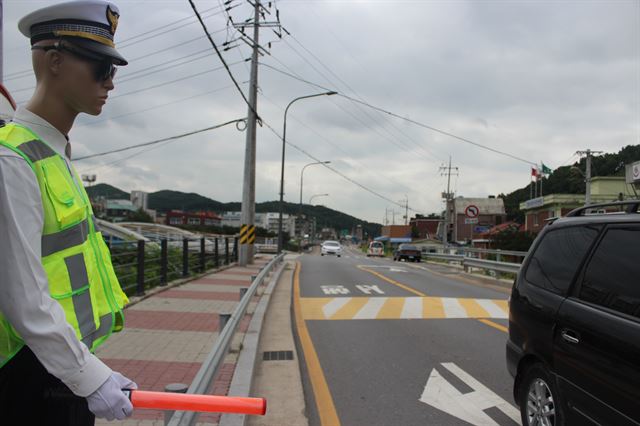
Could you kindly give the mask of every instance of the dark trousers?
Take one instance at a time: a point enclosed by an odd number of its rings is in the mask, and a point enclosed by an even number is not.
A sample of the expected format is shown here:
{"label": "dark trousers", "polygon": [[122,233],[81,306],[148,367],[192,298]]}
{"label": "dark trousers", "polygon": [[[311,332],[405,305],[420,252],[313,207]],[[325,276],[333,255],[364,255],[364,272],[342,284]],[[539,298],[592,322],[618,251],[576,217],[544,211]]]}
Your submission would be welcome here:
{"label": "dark trousers", "polygon": [[93,426],[95,422],[94,414],[90,412],[85,398],[77,397],[60,380],[48,373],[29,348],[25,346],[5,365],[0,370],[0,424],[10,426]]}

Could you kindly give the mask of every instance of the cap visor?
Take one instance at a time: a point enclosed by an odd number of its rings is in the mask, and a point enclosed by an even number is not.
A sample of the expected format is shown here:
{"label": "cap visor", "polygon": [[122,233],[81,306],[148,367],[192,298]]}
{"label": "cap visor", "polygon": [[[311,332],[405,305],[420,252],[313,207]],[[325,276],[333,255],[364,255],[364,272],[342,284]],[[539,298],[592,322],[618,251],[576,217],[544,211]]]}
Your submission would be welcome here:
{"label": "cap visor", "polygon": [[96,53],[103,56],[110,58],[114,64],[120,66],[124,66],[128,64],[127,60],[123,57],[119,53],[115,48],[90,40],[82,38],[76,37],[69,37],[65,39],[67,39],[72,43],[80,47]]}

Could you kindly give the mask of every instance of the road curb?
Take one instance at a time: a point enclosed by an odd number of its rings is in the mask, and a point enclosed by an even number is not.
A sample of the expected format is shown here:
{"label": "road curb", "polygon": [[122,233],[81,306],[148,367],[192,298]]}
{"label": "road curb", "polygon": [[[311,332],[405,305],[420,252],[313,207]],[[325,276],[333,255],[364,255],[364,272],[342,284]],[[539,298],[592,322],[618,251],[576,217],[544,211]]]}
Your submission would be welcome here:
{"label": "road curb", "polygon": [[[256,366],[260,336],[266,312],[273,292],[288,262],[283,261],[269,283],[260,300],[256,307],[242,343],[242,349],[239,356],[229,390],[228,395],[237,396],[249,396],[253,385],[254,371]],[[220,419],[219,426],[244,426],[247,419],[247,415],[229,415],[225,414]]]}

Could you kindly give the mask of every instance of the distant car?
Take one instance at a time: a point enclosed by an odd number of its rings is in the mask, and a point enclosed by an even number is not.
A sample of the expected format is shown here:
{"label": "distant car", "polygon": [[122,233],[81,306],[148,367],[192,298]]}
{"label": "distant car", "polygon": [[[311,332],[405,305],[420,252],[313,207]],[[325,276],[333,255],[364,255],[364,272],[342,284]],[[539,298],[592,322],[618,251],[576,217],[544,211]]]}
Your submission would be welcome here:
{"label": "distant car", "polygon": [[322,243],[321,248],[321,254],[322,256],[327,255],[336,255],[337,257],[341,257],[342,253],[342,247],[339,242],[330,240]]}
{"label": "distant car", "polygon": [[417,262],[421,262],[421,252],[416,246],[408,244],[400,244],[394,252],[393,261],[402,261],[403,259],[407,261]]}
{"label": "distant car", "polygon": [[368,257],[370,256],[374,256],[383,257],[384,255],[384,246],[382,242],[376,241],[372,241],[369,245],[366,256]]}

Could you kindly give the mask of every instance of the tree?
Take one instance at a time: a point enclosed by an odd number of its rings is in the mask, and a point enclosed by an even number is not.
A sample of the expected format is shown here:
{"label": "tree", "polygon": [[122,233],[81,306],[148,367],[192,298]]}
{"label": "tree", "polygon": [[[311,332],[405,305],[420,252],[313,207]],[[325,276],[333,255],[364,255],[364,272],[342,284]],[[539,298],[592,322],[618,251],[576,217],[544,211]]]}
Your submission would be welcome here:
{"label": "tree", "polygon": [[143,209],[141,208],[134,212],[129,216],[129,220],[133,222],[137,222],[152,223],[154,222],[153,218]]}

